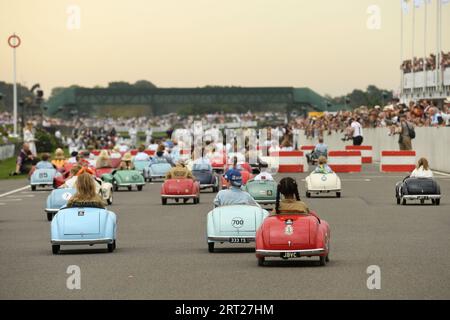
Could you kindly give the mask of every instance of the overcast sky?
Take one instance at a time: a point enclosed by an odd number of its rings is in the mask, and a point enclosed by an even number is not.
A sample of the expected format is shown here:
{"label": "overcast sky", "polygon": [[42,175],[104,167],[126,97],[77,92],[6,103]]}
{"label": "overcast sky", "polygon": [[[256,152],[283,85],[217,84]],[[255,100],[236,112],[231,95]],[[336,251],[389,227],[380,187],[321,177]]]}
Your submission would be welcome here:
{"label": "overcast sky", "polygon": [[[86,86],[105,86],[108,82],[121,80],[132,82],[142,79],[150,80],[160,87],[194,87],[207,85],[280,86],[309,87],[321,94],[339,95],[372,84],[397,91],[400,79],[400,0],[173,0],[42,0],[38,1],[18,0],[0,0],[0,81],[12,82],[12,50],[7,45],[7,37],[15,31],[23,41],[17,52],[19,81],[29,86],[39,82],[48,95],[53,87],[75,84]],[[416,39],[415,53],[424,55],[424,8],[416,9]],[[428,8],[428,23],[427,46],[430,51],[435,49],[436,9],[435,0]],[[443,30],[444,50],[450,50],[450,4],[443,7]],[[405,19],[405,55],[412,56],[412,7]],[[81,10],[77,20],[77,8]]]}

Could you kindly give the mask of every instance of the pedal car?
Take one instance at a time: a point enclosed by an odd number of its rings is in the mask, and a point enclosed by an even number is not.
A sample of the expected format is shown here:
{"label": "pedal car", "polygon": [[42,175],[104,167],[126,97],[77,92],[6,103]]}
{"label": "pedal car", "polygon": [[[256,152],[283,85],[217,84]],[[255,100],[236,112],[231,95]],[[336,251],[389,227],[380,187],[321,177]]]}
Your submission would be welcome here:
{"label": "pedal car", "polygon": [[53,254],[59,254],[61,245],[85,245],[106,244],[109,252],[113,252],[116,247],[116,237],[117,221],[116,214],[105,209],[97,208],[89,208],[76,207],[72,208],[64,208],[60,209],[51,222],[51,244]]}
{"label": "pedal car", "polygon": [[226,206],[218,207],[209,212],[207,216],[207,234],[208,252],[214,252],[215,243],[222,243],[226,242],[231,243],[247,243],[255,241],[255,235],[257,230],[265,218],[269,216],[269,212],[261,208],[255,206],[241,205],[234,205],[230,206]]}
{"label": "pedal car", "polygon": [[151,161],[149,160],[138,160],[133,162],[135,170],[141,171],[144,177],[144,180],[147,181],[150,177],[150,168]]}
{"label": "pedal car", "polygon": [[396,199],[398,204],[406,205],[407,200],[420,200],[420,204],[424,204],[426,200],[431,200],[432,205],[440,205],[440,197],[441,199],[440,187],[434,179],[430,178],[418,178],[406,177],[403,181],[396,184]]}
{"label": "pedal car", "polygon": [[106,168],[101,168],[95,169],[95,173],[96,177],[101,178],[104,174],[108,174],[113,173],[111,172],[115,169],[111,167],[104,167]]}
{"label": "pedal car", "polygon": [[31,176],[30,179],[31,190],[34,191],[36,190],[38,186],[41,187],[45,187],[49,186],[54,187],[54,180],[56,176],[60,175],[57,171],[56,169],[36,169]]}
{"label": "pedal car", "polygon": [[68,200],[75,194],[76,190],[77,189],[71,188],[59,188],[61,189],[56,189],[51,192],[48,196],[46,202],[46,206],[45,211],[47,215],[47,221],[51,221],[53,217],[59,210],[61,208],[66,205]]}
{"label": "pedal car", "polygon": [[242,189],[247,192],[254,198],[257,203],[262,204],[273,204],[276,202],[277,182],[272,180],[250,180]]}
{"label": "pedal car", "polygon": [[216,154],[210,159],[211,165],[214,171],[220,173],[224,172],[225,166],[226,166],[227,158],[225,154],[223,153],[220,153]]}
{"label": "pedal car", "polygon": [[154,163],[149,166],[147,179],[150,183],[152,180],[159,179],[164,179],[166,175],[171,169],[172,167],[170,163],[164,162],[160,162],[158,163]]}
{"label": "pedal car", "polygon": [[256,233],[256,256],[258,260],[258,265],[263,266],[266,257],[275,257],[287,259],[318,256],[320,265],[324,266],[329,261],[330,239],[330,229],[327,222],[312,215],[289,213],[291,214],[280,214],[271,216],[265,219],[261,226]]}
{"label": "pedal car", "polygon": [[336,173],[317,173],[313,172],[305,178],[306,184],[306,197],[311,197],[311,194],[315,194],[335,192],[337,198],[341,198],[341,182],[339,178]]}
{"label": "pedal car", "polygon": [[120,188],[126,187],[130,192],[135,185],[138,191],[142,191],[144,184],[145,186],[145,181],[143,176],[141,172],[136,170],[115,170],[110,174],[104,174],[101,179],[106,182],[111,183],[115,192]]}
{"label": "pedal car", "polygon": [[194,164],[192,169],[192,173],[200,184],[200,188],[201,190],[209,188],[212,188],[213,193],[214,192],[218,192],[219,190],[219,177],[215,174],[211,165],[207,164]]}
{"label": "pedal car", "polygon": [[185,204],[189,199],[193,199],[193,204],[198,204],[200,201],[200,184],[192,179],[168,179],[162,184],[161,189],[161,200],[163,205],[166,205],[168,199],[173,199],[177,202],[182,198]]}

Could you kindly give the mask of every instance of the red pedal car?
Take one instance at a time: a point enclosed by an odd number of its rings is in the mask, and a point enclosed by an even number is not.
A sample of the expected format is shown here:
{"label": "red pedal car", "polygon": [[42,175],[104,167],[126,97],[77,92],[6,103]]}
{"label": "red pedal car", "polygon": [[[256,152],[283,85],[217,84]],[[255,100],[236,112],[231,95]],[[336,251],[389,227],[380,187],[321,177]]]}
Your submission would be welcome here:
{"label": "red pedal car", "polygon": [[310,215],[302,214],[280,214],[267,217],[257,231],[256,236],[256,256],[258,260],[258,265],[263,267],[266,257],[278,257],[286,260],[288,259],[306,257],[319,257],[320,266],[324,266],[329,261],[330,239],[330,229],[327,222],[317,217],[313,211]]}
{"label": "red pedal car", "polygon": [[110,167],[107,167],[103,168],[97,168],[95,171],[95,173],[96,177],[101,178],[103,174],[108,174],[112,173],[112,171],[116,168]]}
{"label": "red pedal car", "polygon": [[215,156],[211,158],[210,163],[211,161],[211,165],[214,171],[221,172],[222,172],[225,170],[226,164],[226,154],[224,153],[220,153],[222,154],[215,155]]}
{"label": "red pedal car", "polygon": [[161,189],[161,196],[162,204],[166,205],[168,199],[173,199],[177,202],[182,199],[185,204],[189,199],[193,199],[193,204],[198,204],[200,201],[200,185],[198,182],[191,179],[168,179],[162,184]]}

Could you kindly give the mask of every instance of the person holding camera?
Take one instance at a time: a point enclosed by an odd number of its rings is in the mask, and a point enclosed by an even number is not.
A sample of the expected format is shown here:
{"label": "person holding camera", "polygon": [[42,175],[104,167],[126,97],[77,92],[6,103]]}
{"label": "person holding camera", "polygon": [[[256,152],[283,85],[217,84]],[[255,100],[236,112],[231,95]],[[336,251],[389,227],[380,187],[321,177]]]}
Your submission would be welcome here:
{"label": "person holding camera", "polygon": [[363,139],[363,133],[362,126],[360,123],[358,118],[353,118],[352,120],[351,118],[350,129],[349,127],[351,137],[353,141],[353,144],[354,146],[358,146],[362,145]]}
{"label": "person holding camera", "polygon": [[399,142],[398,140],[400,150],[412,150],[412,145],[411,141],[415,138],[415,131],[413,126],[407,119],[405,114],[404,113],[400,115],[400,126],[396,133],[399,134]]}

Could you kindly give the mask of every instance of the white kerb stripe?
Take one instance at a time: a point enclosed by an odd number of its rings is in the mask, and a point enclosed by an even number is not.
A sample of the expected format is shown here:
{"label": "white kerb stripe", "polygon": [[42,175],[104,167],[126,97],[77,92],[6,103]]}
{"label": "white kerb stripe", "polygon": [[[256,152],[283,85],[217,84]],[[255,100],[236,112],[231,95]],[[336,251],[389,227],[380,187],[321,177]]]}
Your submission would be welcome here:
{"label": "white kerb stripe", "polygon": [[345,164],[354,165],[360,165],[362,164],[362,160],[360,156],[347,156],[349,157],[343,156],[338,156],[336,157],[329,157],[328,160],[328,164],[331,165],[337,164],[338,165],[347,165]]}
{"label": "white kerb stripe", "polygon": [[392,165],[403,164],[415,164],[416,160],[415,161],[415,156],[382,156],[381,159],[381,164],[388,164]]}

